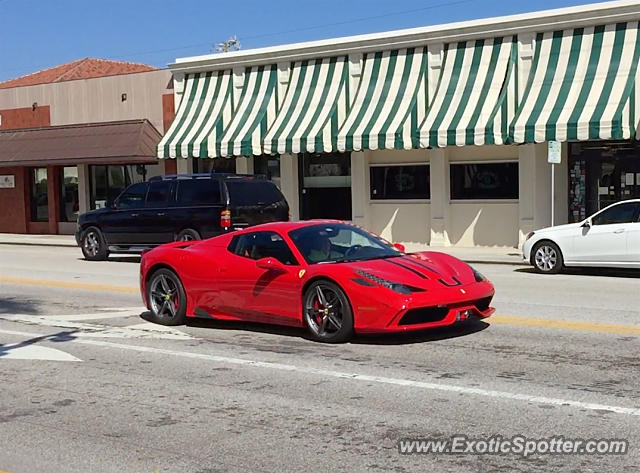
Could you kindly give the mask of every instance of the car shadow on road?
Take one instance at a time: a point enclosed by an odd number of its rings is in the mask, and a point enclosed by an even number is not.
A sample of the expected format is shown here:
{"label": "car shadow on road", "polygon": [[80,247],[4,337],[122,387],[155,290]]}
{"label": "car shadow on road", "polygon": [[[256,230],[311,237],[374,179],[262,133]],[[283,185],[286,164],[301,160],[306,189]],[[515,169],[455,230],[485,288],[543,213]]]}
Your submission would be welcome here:
{"label": "car shadow on road", "polygon": [[[640,270],[636,269],[604,268],[564,268],[560,274],[561,275],[592,276],[626,278],[633,278],[640,279]],[[520,268],[513,270],[516,272],[523,273],[538,274],[543,277],[553,276],[552,275],[542,274],[538,273],[534,268],[528,267],[530,268]]]}
{"label": "car shadow on road", "polygon": [[[488,328],[489,324],[481,320],[473,318],[447,327],[440,327],[427,330],[385,334],[356,334],[350,343],[365,345],[400,345],[432,342],[471,335],[479,332]],[[309,341],[313,341],[305,329],[301,328],[249,322],[227,321],[199,318],[189,318],[186,323],[187,327],[221,330],[228,330],[278,335],[288,337],[302,338]],[[145,312],[139,316],[150,323],[150,312]]]}
{"label": "car shadow on road", "polygon": [[0,314],[39,314],[40,301],[28,299],[19,299],[15,297],[0,297]]}
{"label": "car shadow on road", "polygon": [[[129,256],[109,256],[106,260],[102,261],[96,261],[98,262],[115,262],[134,263],[139,264],[141,260],[141,257],[137,255],[133,255]],[[77,258],[78,261],[84,261],[90,263],[94,263],[95,261],[91,261],[86,259],[82,257]]]}

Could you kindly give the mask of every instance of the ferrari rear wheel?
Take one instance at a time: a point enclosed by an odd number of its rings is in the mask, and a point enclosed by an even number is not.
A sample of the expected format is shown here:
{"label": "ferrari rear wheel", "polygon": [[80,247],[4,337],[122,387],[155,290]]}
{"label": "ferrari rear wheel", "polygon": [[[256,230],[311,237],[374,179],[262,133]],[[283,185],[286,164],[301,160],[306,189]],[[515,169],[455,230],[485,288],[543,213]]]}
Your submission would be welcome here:
{"label": "ferrari rear wheel", "polygon": [[149,280],[147,287],[147,296],[151,310],[151,321],[159,324],[171,326],[184,324],[186,319],[186,294],[183,286],[179,278],[173,271],[163,268],[154,272]]}
{"label": "ferrari rear wheel", "polygon": [[312,283],[305,292],[303,299],[304,316],[306,324],[313,339],[329,343],[340,343],[349,340],[353,334],[353,313],[348,298],[342,289],[334,283],[326,280],[320,280]]}

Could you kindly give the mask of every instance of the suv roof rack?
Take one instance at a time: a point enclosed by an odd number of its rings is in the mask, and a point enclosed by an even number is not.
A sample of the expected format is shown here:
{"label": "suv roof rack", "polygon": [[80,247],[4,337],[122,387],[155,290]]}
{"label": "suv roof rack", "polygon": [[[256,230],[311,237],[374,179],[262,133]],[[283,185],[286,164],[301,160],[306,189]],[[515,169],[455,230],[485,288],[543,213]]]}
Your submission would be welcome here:
{"label": "suv roof rack", "polygon": [[189,179],[195,179],[219,177],[225,179],[232,179],[239,178],[246,179],[248,178],[260,180],[265,180],[268,178],[263,174],[240,174],[228,173],[213,172],[209,173],[178,174],[154,176],[148,179],[149,182],[166,180]]}

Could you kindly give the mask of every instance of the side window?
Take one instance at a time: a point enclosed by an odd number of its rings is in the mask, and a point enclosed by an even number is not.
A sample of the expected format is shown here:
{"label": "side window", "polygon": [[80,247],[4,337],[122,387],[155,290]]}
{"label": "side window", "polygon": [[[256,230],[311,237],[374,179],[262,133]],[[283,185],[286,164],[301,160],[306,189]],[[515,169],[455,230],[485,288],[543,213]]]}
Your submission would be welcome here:
{"label": "side window", "polygon": [[177,180],[176,204],[180,206],[190,206],[205,205],[220,204],[221,200],[220,193],[220,185],[218,180],[212,179],[190,179],[186,180]]}
{"label": "side window", "polygon": [[640,204],[634,203],[627,203],[614,206],[604,211],[592,218],[592,225],[603,225],[625,223],[631,223],[637,221],[638,215],[638,211],[640,208]]}
{"label": "side window", "polygon": [[149,188],[146,199],[146,207],[166,207],[170,200],[172,183],[171,181],[154,181],[149,184]]}
{"label": "side window", "polygon": [[288,245],[280,235],[274,232],[257,232],[253,233],[245,234],[235,236],[228,247],[229,251],[239,256],[256,260],[267,257],[271,257],[275,258],[285,265],[296,265],[298,264]]}
{"label": "side window", "polygon": [[232,205],[243,206],[260,204],[265,205],[276,203],[284,200],[283,196],[276,186],[276,185],[268,181],[251,179],[228,179],[226,183]]}
{"label": "side window", "polygon": [[128,188],[118,197],[117,204],[117,209],[128,209],[139,208],[143,206],[148,187],[148,183],[140,183],[132,185]]}

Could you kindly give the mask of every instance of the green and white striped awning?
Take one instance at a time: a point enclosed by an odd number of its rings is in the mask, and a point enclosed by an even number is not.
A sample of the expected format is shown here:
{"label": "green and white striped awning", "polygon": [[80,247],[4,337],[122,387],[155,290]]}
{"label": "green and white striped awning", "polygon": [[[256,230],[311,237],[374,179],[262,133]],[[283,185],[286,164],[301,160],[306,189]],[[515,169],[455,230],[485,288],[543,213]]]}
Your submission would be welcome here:
{"label": "green and white striped awning", "polygon": [[337,143],[339,151],[352,151],[384,149],[410,149],[420,147],[414,131],[425,116],[427,97],[426,79],[427,57],[426,47],[372,53],[366,54],[363,64],[361,81],[355,96],[353,106],[338,134]]}
{"label": "green and white striped awning", "polygon": [[511,129],[513,140],[517,143],[602,139],[627,139],[635,136],[637,127],[637,107],[638,93],[636,89],[640,43],[637,21],[601,26],[580,28],[537,34],[536,47],[530,80],[524,93],[523,100]]}
{"label": "green and white striped awning", "polygon": [[265,137],[263,148],[264,154],[313,152],[332,152],[337,150],[336,141],[339,125],[343,123],[347,112],[348,82],[348,65],[346,56],[314,60],[308,60],[295,62],[292,69],[291,79],[285,100],[275,122]]}
{"label": "green and white striped awning", "polygon": [[220,138],[224,125],[229,123],[232,115],[232,80],[231,71],[204,72],[185,76],[185,89],[174,120],[171,126],[158,145],[157,154],[159,158],[194,157],[215,157],[215,140]]}
{"label": "green and white striped awning", "polygon": [[219,144],[219,156],[249,156],[262,154],[262,142],[270,126],[274,123],[278,110],[278,72],[275,64],[265,66],[254,66],[246,69],[243,86],[240,98],[231,122],[223,134]]}
{"label": "green and white striped awning", "polygon": [[508,127],[515,115],[516,93],[516,68],[517,58],[516,41],[514,37],[498,38],[454,43],[446,45],[443,67],[438,87],[424,122],[419,126],[420,145],[424,148],[471,145],[502,144],[508,141]]}

